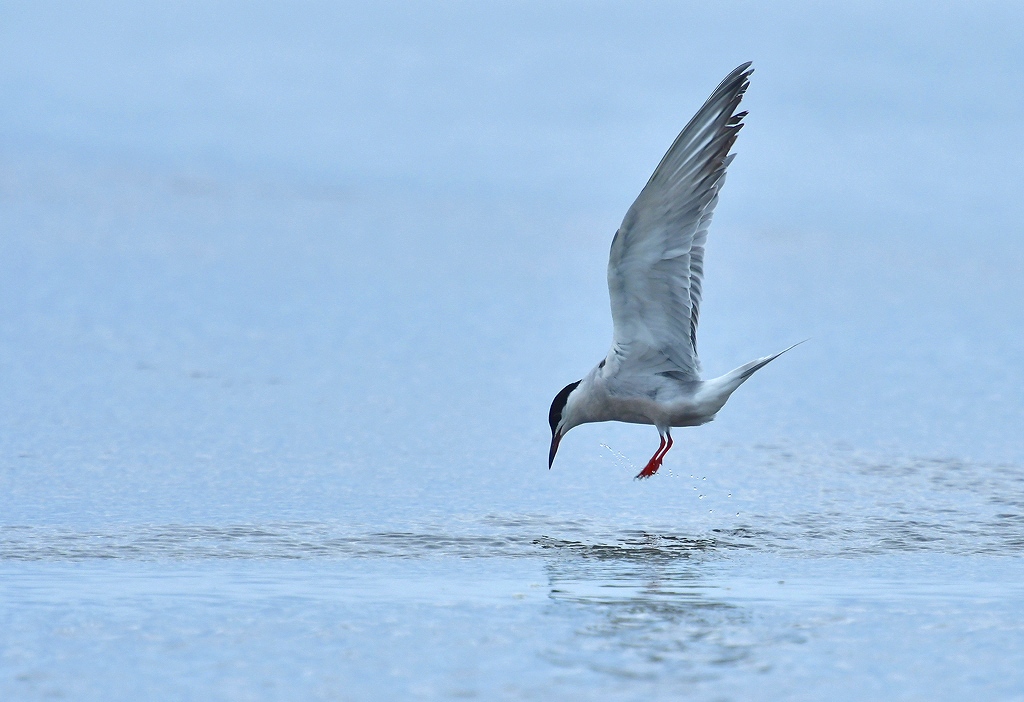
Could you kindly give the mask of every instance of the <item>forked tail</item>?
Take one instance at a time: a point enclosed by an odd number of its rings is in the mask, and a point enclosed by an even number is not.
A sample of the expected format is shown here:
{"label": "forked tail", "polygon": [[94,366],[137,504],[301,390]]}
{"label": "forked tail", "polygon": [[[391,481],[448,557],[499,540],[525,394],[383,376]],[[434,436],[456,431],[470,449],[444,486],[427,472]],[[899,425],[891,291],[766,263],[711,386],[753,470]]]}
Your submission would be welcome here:
{"label": "forked tail", "polygon": [[769,356],[756,359],[741,366],[729,372],[717,380],[716,384],[720,384],[721,389],[729,395],[748,379],[756,372],[780,356],[806,341],[805,339],[779,352]]}

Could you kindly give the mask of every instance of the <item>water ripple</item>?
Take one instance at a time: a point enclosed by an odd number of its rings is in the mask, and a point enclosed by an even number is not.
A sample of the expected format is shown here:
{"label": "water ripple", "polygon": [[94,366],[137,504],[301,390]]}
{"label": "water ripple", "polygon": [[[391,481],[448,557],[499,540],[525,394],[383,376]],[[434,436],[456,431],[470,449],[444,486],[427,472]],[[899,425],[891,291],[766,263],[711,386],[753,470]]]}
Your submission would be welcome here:
{"label": "water ripple", "polygon": [[[302,521],[211,525],[196,524],[116,525],[86,531],[58,526],[0,525],[0,561],[75,561],[93,559],[170,560],[233,559],[426,558],[540,557],[628,563],[716,557],[747,550],[784,553],[807,557],[830,556],[855,557],[890,553],[937,552],[956,554],[1019,555],[1024,549],[1024,470],[1017,466],[976,464],[954,459],[868,459],[827,454],[805,456],[797,461],[789,454],[770,462],[772,480],[760,482],[743,501],[744,512],[700,520],[694,513],[634,519],[629,525],[615,522],[621,517],[555,517],[543,514],[501,514],[454,516],[438,521],[393,524],[386,528],[339,522]],[[715,505],[738,507],[730,492]]]}

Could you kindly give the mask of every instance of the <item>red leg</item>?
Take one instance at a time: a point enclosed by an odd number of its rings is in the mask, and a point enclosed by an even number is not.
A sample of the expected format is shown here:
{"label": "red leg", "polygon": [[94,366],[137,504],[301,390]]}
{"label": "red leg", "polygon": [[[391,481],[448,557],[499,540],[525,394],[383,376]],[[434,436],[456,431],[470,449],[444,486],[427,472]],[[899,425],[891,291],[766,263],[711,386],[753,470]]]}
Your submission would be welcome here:
{"label": "red leg", "polygon": [[672,440],[671,435],[667,433],[661,436],[661,442],[659,447],[646,466],[634,479],[644,479],[653,476],[661,466],[665,455],[672,446]]}

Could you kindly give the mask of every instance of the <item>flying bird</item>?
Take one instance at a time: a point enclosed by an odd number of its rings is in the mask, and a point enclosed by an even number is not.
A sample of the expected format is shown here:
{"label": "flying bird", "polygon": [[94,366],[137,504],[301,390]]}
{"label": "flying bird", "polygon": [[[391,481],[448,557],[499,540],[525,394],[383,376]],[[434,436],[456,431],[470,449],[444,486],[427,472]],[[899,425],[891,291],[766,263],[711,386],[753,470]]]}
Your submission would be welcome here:
{"label": "flying bird", "polygon": [[696,345],[707,233],[727,169],[735,155],[729,155],[747,113],[737,111],[753,70],[749,61],[731,71],[677,137],[624,218],[612,241],[607,272],[614,331],[610,352],[585,377],[562,388],[550,406],[549,421],[552,434],[549,456],[550,470],[561,440],[569,430],[584,423],[614,421],[656,426],[660,436],[660,446],[636,479],[649,478],[657,472],[673,443],[670,431],[673,427],[699,426],[713,420],[734,391],[757,371],[790,349],[746,363],[718,378],[702,380]]}

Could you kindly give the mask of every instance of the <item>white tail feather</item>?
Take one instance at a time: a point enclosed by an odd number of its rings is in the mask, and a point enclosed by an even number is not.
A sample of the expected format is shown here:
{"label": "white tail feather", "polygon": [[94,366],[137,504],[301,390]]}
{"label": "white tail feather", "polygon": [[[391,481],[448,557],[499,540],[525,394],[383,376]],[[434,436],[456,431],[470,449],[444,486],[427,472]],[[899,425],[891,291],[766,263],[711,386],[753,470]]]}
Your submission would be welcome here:
{"label": "white tail feather", "polygon": [[712,386],[715,392],[724,395],[723,402],[741,385],[756,372],[780,356],[799,345],[808,341],[805,339],[777,353],[751,361],[733,370],[718,378],[708,381],[708,385]]}

